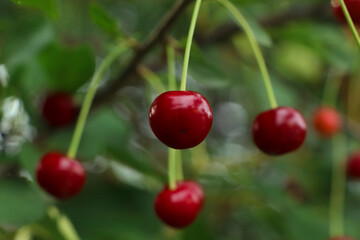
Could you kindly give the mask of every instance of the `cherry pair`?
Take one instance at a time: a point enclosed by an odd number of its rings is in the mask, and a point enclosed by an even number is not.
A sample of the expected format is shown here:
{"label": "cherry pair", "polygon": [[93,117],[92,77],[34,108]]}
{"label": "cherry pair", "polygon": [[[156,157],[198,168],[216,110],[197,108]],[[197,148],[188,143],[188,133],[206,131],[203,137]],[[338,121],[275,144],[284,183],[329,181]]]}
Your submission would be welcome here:
{"label": "cherry pair", "polygon": [[[211,128],[213,117],[211,108],[207,100],[199,93],[188,91],[169,91],[158,96],[152,104],[150,109],[149,118],[150,125],[154,133],[158,138],[162,142],[169,147],[177,149],[184,149],[194,147],[199,144],[204,140]],[[306,134],[306,123],[303,117],[297,110],[287,107],[280,107],[262,113],[256,118],[253,124],[253,135],[254,141],[258,148],[264,152],[271,155],[277,155],[287,153],[297,149],[304,142]],[[227,118],[232,116],[223,116]]]}

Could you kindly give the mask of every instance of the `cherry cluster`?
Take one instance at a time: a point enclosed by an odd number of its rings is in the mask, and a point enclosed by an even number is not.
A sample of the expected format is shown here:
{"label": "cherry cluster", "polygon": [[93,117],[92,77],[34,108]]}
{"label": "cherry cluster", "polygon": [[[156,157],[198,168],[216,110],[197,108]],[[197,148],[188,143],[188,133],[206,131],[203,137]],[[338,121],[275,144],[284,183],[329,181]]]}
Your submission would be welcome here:
{"label": "cherry cluster", "polygon": [[[204,96],[194,91],[168,91],[159,95],[151,105],[149,113],[149,123],[154,134],[161,142],[170,148],[182,150],[192,148],[200,144],[206,137],[210,131],[213,120],[213,114],[210,104]],[[252,126],[252,134],[253,140],[258,149],[268,155],[276,156],[290,153],[296,150],[304,143],[307,133],[307,124],[302,114],[297,110],[291,107],[281,106],[262,112],[254,120]],[[171,189],[167,184],[157,196],[154,207],[159,218],[168,225],[177,228],[182,228],[191,224],[196,218],[204,203],[204,191],[200,185],[194,181],[185,180],[176,182],[175,189]],[[86,177],[85,171],[80,162],[63,154],[56,152],[50,152],[43,156],[37,168],[37,180],[40,186],[51,195],[59,199],[65,199],[74,196],[83,188]],[[51,127],[64,127],[74,122],[77,116],[78,110],[71,95],[61,92],[56,92],[48,95],[44,101],[42,115]],[[334,108],[324,106],[317,109],[313,115],[313,125],[316,131],[324,138],[330,138],[341,130],[341,116]],[[348,177],[360,179],[360,152],[350,156],[347,167]],[[353,12],[360,12],[360,1],[354,0],[345,1],[349,8],[350,14],[355,22],[360,23],[360,17],[359,20]],[[342,22],[345,18],[336,0],[331,3],[335,14]],[[352,240],[346,237],[336,237],[331,240]]]}

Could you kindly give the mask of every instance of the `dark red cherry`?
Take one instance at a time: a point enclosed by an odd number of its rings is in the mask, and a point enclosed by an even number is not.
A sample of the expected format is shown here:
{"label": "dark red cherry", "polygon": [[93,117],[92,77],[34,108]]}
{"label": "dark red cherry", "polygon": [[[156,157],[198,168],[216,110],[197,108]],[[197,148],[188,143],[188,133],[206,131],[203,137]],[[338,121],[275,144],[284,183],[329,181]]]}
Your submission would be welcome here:
{"label": "dark red cherry", "polygon": [[157,97],[151,106],[149,114],[149,121],[153,132],[159,140],[169,147],[176,149],[185,149],[194,147],[201,143],[205,139],[211,128],[213,119],[212,110],[207,100],[199,93],[191,91],[169,91],[163,93]]}
{"label": "dark red cherry", "polygon": [[343,236],[339,236],[337,237],[333,237],[329,239],[331,240],[354,240],[354,239],[349,237]]}
{"label": "dark red cherry", "polygon": [[[355,24],[360,24],[360,0],[344,0],[346,6],[352,19]],[[347,22],[339,2],[339,0],[331,0],[331,4],[333,12],[336,18],[342,23],[346,24]]]}
{"label": "dark red cherry", "polygon": [[46,95],[43,105],[42,113],[44,118],[50,126],[55,127],[59,127],[68,125],[72,123],[76,118],[77,112],[77,108],[74,103],[71,95],[67,93],[63,92],[56,92]]}
{"label": "dark red cherry", "polygon": [[281,155],[298,149],[303,143],[305,139],[307,131],[307,125],[301,113],[294,109],[289,107],[279,107],[261,113],[257,116],[253,123],[252,131],[253,139],[257,147],[266,154],[273,155]]}
{"label": "dark red cherry", "polygon": [[166,224],[175,228],[183,228],[191,224],[196,218],[203,205],[204,199],[204,193],[200,185],[195,182],[191,181],[186,181],[177,183],[176,189],[172,190],[167,186],[159,193],[155,201],[155,210],[159,218]]}
{"label": "dark red cherry", "polygon": [[50,194],[57,198],[62,199],[70,198],[78,193],[82,188],[85,182],[86,176],[84,169],[81,164],[81,163],[62,154],[56,152],[52,152],[43,156],[43,157],[39,163],[37,169],[36,176],[38,184],[46,191]]}
{"label": "dark red cherry", "polygon": [[355,152],[357,153],[353,153],[348,159],[347,166],[347,174],[349,178],[358,179],[360,179],[360,152]]}
{"label": "dark red cherry", "polygon": [[341,118],[338,112],[334,108],[328,107],[319,107],[314,114],[313,120],[314,126],[318,133],[325,137],[330,137],[337,133],[340,130],[341,126]]}

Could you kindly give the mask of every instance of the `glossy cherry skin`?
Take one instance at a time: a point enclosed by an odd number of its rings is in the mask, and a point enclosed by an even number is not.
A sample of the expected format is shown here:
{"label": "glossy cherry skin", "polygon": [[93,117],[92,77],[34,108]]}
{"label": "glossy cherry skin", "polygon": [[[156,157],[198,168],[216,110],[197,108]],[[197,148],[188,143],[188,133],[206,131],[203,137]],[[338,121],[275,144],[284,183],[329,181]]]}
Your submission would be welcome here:
{"label": "glossy cherry skin", "polygon": [[82,189],[85,182],[86,176],[85,171],[81,163],[62,154],[56,152],[52,152],[43,156],[43,157],[39,163],[37,169],[36,176],[38,184],[46,191],[53,196],[59,199],[65,199],[70,198],[77,194]]}
{"label": "glossy cherry skin", "polygon": [[357,153],[353,153],[348,159],[347,166],[347,174],[349,178],[358,179],[360,179],[360,152],[355,152]]}
{"label": "glossy cherry skin", "polygon": [[169,147],[176,149],[185,149],[194,147],[201,143],[205,139],[211,128],[213,119],[212,110],[207,100],[199,93],[191,91],[167,91],[158,96],[152,104],[149,113],[149,120],[151,128],[154,133],[159,140]]}
{"label": "glossy cherry skin", "polygon": [[45,98],[43,105],[42,114],[44,118],[49,125],[53,127],[60,127],[68,125],[74,122],[76,118],[77,112],[77,108],[74,103],[71,95],[64,92],[55,92],[48,94]]}
{"label": "glossy cherry skin", "polygon": [[354,239],[349,237],[343,236],[339,236],[337,237],[333,237],[328,240],[354,240]]}
{"label": "glossy cherry skin", "polygon": [[[360,24],[360,0],[344,0],[346,6],[352,19],[355,24]],[[331,4],[333,12],[335,16],[341,23],[346,24],[347,22],[339,2],[339,0],[331,0]]]}
{"label": "glossy cherry skin", "polygon": [[158,194],[154,205],[157,216],[166,224],[172,227],[177,228],[183,228],[191,224],[196,218],[203,205],[204,201],[204,193],[200,185],[195,182],[191,181],[186,181],[177,183],[176,189],[172,190],[167,186]]}
{"label": "glossy cherry skin", "polygon": [[301,113],[294,109],[289,107],[280,107],[260,113],[253,122],[252,131],[253,139],[257,147],[266,154],[273,155],[279,155],[291,152],[299,148],[303,143],[305,139],[307,131],[307,125]]}
{"label": "glossy cherry skin", "polygon": [[325,137],[330,137],[334,135],[340,130],[342,122],[339,113],[334,109],[330,107],[319,107],[314,114],[314,116],[313,120],[314,126],[318,133]]}

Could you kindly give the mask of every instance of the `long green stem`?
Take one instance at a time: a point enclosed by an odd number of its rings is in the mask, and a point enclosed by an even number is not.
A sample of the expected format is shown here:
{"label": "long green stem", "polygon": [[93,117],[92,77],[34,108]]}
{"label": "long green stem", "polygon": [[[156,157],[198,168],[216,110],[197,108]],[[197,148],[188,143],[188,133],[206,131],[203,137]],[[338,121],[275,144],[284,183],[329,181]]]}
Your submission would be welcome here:
{"label": "long green stem", "polygon": [[254,34],[250,26],[247,21],[242,14],[230,1],[226,0],[216,0],[230,11],[238,24],[244,31],[249,41],[257,61],[262,75],[268,96],[270,104],[272,108],[276,108],[277,107],[277,103],[271,82],[267,67],[263,56]]}
{"label": "long green stem", "polygon": [[176,158],[176,150],[171,148],[168,148],[168,172],[169,186],[170,190],[172,190],[176,189],[176,177],[177,173]]}
{"label": "long green stem", "polygon": [[190,55],[192,43],[193,38],[197,20],[202,0],[196,0],[195,6],[192,17],[189,31],[187,41],[184,58],[183,69],[182,75],[181,84],[180,90],[185,91],[186,89],[186,85],[187,77],[189,62]]}
{"label": "long green stem", "polygon": [[177,181],[183,181],[184,178],[183,173],[182,158],[181,151],[177,150],[176,149],[176,154],[177,170],[177,175],[176,177]]}
{"label": "long green stem", "polygon": [[341,149],[345,148],[345,140],[343,135],[339,134],[338,136],[332,139],[332,155],[333,163],[332,178],[331,191],[330,202],[329,219],[329,223],[330,237],[339,236],[344,235],[344,212],[345,190],[346,175],[345,172],[345,161],[342,160],[344,155],[343,152],[337,151],[334,149]]}
{"label": "long green stem", "polygon": [[170,44],[172,43],[168,43],[166,48],[167,54],[168,75],[168,90],[172,91],[176,89],[176,76],[175,78],[176,71],[175,56],[175,52],[174,47]]}
{"label": "long green stem", "polygon": [[118,56],[124,52],[127,48],[127,44],[121,44],[116,47],[109,53],[96,71],[90,83],[89,87],[82,105],[78,120],[76,126],[74,133],[68,152],[68,156],[72,158],[76,156],[79,145],[84,128],[89,111],[94,97],[98,86],[103,76],[111,64],[116,58]]}
{"label": "long green stem", "polygon": [[345,3],[344,0],[339,0],[339,2],[343,11],[345,17],[351,30],[354,37],[359,48],[360,48],[360,38],[355,26],[352,20]]}

